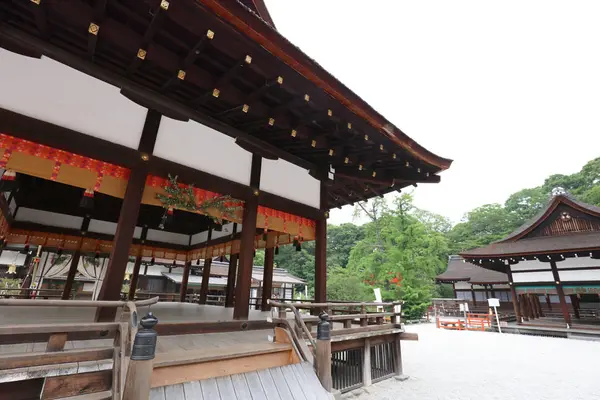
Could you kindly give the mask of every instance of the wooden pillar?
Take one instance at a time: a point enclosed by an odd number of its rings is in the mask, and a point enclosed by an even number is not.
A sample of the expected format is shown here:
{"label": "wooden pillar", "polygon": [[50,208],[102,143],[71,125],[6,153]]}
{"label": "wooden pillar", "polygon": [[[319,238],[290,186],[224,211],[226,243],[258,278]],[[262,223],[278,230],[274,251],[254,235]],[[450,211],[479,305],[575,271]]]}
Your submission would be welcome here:
{"label": "wooden pillar", "polygon": [[263,273],[262,294],[261,311],[269,311],[271,307],[268,302],[272,295],[273,270],[274,266],[274,248],[265,248],[265,256]]}
{"label": "wooden pillar", "polygon": [[538,313],[539,318],[540,317],[544,317],[544,314],[542,309],[540,300],[539,299],[539,295],[536,294],[534,298],[534,300],[535,300]]}
{"label": "wooden pillar", "polygon": [[531,307],[532,313],[532,315],[534,319],[538,319],[539,317],[539,316],[536,303],[535,302],[535,294],[529,294],[529,302]]}
{"label": "wooden pillar", "polygon": [[497,297],[495,296],[495,292],[494,288],[492,284],[489,285],[490,289],[490,293],[492,298],[493,298]]}
{"label": "wooden pillar", "polygon": [[230,255],[228,275],[226,291],[225,307],[230,308],[234,306],[234,302],[235,282],[237,270],[238,256],[237,254]]}
{"label": "wooden pillar", "polygon": [[[104,281],[97,300],[119,300],[125,272],[129,258],[129,251],[137,221],[143,193],[149,168],[148,160],[153,151],[160,124],[161,114],[154,110],[148,109],[139,145],[140,157],[131,169],[125,193],[120,212],[116,231]],[[117,308],[106,308],[98,307],[95,320],[99,322],[113,322],[116,315]]]}
{"label": "wooden pillar", "polygon": [[180,302],[182,303],[186,302],[186,300],[188,285],[189,276],[191,268],[191,261],[187,261],[184,267],[181,286],[180,291]]}
{"label": "wooden pillar", "polygon": [[457,299],[457,293],[455,285],[455,283],[452,284],[453,288],[453,293],[454,299]]}
{"label": "wooden pillar", "polygon": [[475,291],[472,284],[471,285],[471,292],[473,304],[473,306],[476,306],[477,304]]}
{"label": "wooden pillar", "polygon": [[555,260],[551,260],[550,262],[557,292],[559,298],[561,309],[563,316],[564,320],[569,328],[571,324],[571,318],[568,309],[561,281],[560,280],[558,271]]}
{"label": "wooden pillar", "polygon": [[[225,303],[225,307],[232,308],[234,305],[235,279],[236,279],[237,270],[238,254],[230,254],[227,283],[226,290]],[[237,223],[234,223],[233,228],[232,235],[232,239],[234,238],[237,232]]]}
{"label": "wooden pillar", "polygon": [[394,370],[395,374],[399,376],[403,375],[402,355],[401,350],[401,345],[400,334],[396,334],[395,336],[394,345]]}
{"label": "wooden pillar", "polygon": [[372,384],[371,363],[371,347],[369,338],[364,338],[363,359],[363,386],[369,386]]}
{"label": "wooden pillar", "polygon": [[571,303],[572,307],[574,312],[575,318],[580,319],[579,304],[578,298],[576,294],[572,294],[574,295],[570,295]]}
{"label": "wooden pillar", "polygon": [[204,260],[203,272],[199,298],[199,304],[206,304],[207,297],[209,286],[210,273],[212,261],[212,258],[208,258]]}
{"label": "wooden pillar", "polygon": [[133,301],[135,297],[135,293],[137,288],[138,281],[142,258],[140,254],[136,258],[130,283],[130,287],[128,295],[128,300]]}
{"label": "wooden pillar", "polygon": [[247,199],[244,205],[240,248],[239,259],[239,268],[235,290],[235,302],[233,316],[234,319],[247,319],[249,314],[249,303],[254,253],[254,245],[256,233],[256,229],[258,205],[258,200],[262,159],[259,155],[253,154],[251,171],[250,184],[254,191],[254,195]]}
{"label": "wooden pillar", "polygon": [[320,303],[326,303],[327,299],[326,292],[327,268],[326,252],[327,244],[327,187],[322,181],[320,184],[320,208],[324,215],[316,221],[315,254],[315,302]]}
{"label": "wooden pillar", "polygon": [[522,319],[525,321],[529,321],[529,317],[527,307],[527,303],[525,299],[525,295],[523,294],[521,294],[519,303],[520,304],[521,312]]}
{"label": "wooden pillar", "polygon": [[552,312],[552,307],[550,295],[548,294],[545,295],[547,305],[550,312],[551,310]]}
{"label": "wooden pillar", "polygon": [[521,323],[522,319],[521,314],[519,308],[519,303],[515,287],[514,288],[514,283],[512,273],[509,265],[506,266],[506,271],[509,282],[510,291],[514,310],[517,321],[517,323]]}
{"label": "wooden pillar", "polygon": [[67,277],[62,295],[62,300],[67,300],[69,299],[75,277],[79,263],[81,253],[78,249],[72,256],[70,268]]}
{"label": "wooden pillar", "polygon": [[320,321],[317,328],[316,353],[316,357],[315,362],[317,375],[324,389],[331,393],[332,390],[332,373],[331,369],[332,365],[331,356],[332,358],[331,349],[330,325],[327,314],[320,315]]}

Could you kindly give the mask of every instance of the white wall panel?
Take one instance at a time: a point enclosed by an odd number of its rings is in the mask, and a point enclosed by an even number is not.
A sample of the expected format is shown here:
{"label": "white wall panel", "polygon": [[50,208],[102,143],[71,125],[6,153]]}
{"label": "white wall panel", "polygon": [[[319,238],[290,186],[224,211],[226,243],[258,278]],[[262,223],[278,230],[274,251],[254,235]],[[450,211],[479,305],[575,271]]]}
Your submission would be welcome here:
{"label": "white wall panel", "polygon": [[234,139],[228,136],[194,121],[184,122],[162,117],[153,155],[245,185],[249,185],[252,154],[236,145]]}
{"label": "white wall panel", "polygon": [[18,266],[24,265],[26,260],[27,254],[21,254],[20,252],[16,251],[4,250],[0,256],[0,265],[7,265],[14,264]]}
{"label": "white wall panel", "polygon": [[513,279],[515,283],[532,282],[555,282],[551,271],[543,271],[541,272],[537,272],[517,273],[513,274]]}
{"label": "white wall panel", "polygon": [[63,214],[44,211],[22,207],[17,210],[16,221],[22,221],[35,223],[50,226],[76,229],[80,229],[83,221],[83,217],[74,216]]}
{"label": "white wall panel", "polygon": [[600,259],[593,259],[590,257],[578,257],[576,258],[568,258],[562,261],[556,263],[558,269],[564,269],[584,267],[600,267]]}
{"label": "white wall panel", "polygon": [[169,232],[164,231],[160,230],[149,229],[147,235],[147,240],[167,243],[176,244],[187,246],[189,243],[189,235],[182,234]]}
{"label": "white wall panel", "polygon": [[[233,223],[227,223],[223,225],[223,229],[221,232],[215,231],[212,232],[212,239],[215,239],[231,235],[233,231]],[[208,231],[204,231],[193,235],[192,236],[191,244],[194,245],[206,242],[208,235]],[[241,224],[238,223],[236,232],[238,233],[241,232]]]}
{"label": "white wall panel", "polygon": [[49,58],[36,59],[25,57],[0,49],[0,74],[3,78],[0,93],[0,107],[28,116],[71,129],[131,148],[138,148],[147,110],[121,95],[118,88],[68,67]]}
{"label": "white wall panel", "polygon": [[541,262],[537,260],[528,260],[526,261],[520,261],[516,264],[510,265],[511,271],[524,271],[528,270],[547,269],[551,269],[550,263],[546,262]]}
{"label": "white wall panel", "polygon": [[575,281],[600,281],[600,270],[589,270],[585,269],[587,270],[583,270],[569,271],[567,270],[559,271],[559,277],[562,282]]}
{"label": "white wall panel", "polygon": [[309,175],[308,171],[289,162],[280,159],[275,161],[263,159],[261,171],[260,189],[267,192],[316,208],[320,208],[320,182],[316,179]]}
{"label": "white wall panel", "polygon": [[[88,229],[89,232],[102,233],[102,234],[113,235],[116,233],[117,223],[106,221],[91,219]],[[139,239],[141,236],[142,228],[137,226],[134,230],[134,238]]]}

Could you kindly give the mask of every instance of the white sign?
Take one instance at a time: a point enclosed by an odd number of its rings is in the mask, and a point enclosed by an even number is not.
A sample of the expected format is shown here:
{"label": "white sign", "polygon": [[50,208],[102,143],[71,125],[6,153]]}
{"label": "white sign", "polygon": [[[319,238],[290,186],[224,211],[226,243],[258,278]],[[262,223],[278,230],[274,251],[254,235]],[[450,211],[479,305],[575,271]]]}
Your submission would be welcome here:
{"label": "white sign", "polygon": [[466,311],[465,310],[465,304],[459,304],[459,310],[462,312]]}
{"label": "white sign", "polygon": [[500,303],[499,299],[495,298],[490,298],[489,297],[488,302],[489,307],[500,307]]}
{"label": "white sign", "polygon": [[464,307],[466,312],[469,312],[469,305],[468,303],[464,303]]}
{"label": "white sign", "polygon": [[500,321],[500,327],[508,327],[508,322],[506,321]]}

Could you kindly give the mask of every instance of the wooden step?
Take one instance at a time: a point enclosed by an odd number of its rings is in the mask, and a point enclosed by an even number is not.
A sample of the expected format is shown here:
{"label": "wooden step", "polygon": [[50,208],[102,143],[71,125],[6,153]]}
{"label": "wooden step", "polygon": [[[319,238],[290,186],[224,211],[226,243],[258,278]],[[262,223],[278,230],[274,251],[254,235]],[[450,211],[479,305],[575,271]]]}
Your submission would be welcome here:
{"label": "wooden step", "polygon": [[292,364],[298,359],[291,344],[266,342],[262,343],[242,344],[235,346],[205,349],[196,349],[188,351],[178,351],[158,354],[154,361],[154,368],[151,380],[151,387],[158,387],[199,380],[212,378],[253,371]]}

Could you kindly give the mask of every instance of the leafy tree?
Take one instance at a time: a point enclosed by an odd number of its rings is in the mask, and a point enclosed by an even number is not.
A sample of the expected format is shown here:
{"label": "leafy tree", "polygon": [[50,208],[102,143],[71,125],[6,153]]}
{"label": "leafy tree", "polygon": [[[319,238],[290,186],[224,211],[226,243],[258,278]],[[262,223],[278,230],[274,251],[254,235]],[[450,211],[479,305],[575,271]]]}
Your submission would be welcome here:
{"label": "leafy tree", "polygon": [[346,223],[338,226],[334,225],[328,225],[327,244],[327,262],[328,268],[339,267],[345,268],[347,266],[350,253],[352,249],[364,236],[364,231],[362,227],[350,223]]}
{"label": "leafy tree", "polygon": [[354,301],[358,302],[367,301],[374,301],[374,295],[372,290],[370,287],[363,283],[359,276],[344,268],[338,267],[329,269],[327,283],[327,296],[329,300],[342,301]]}

